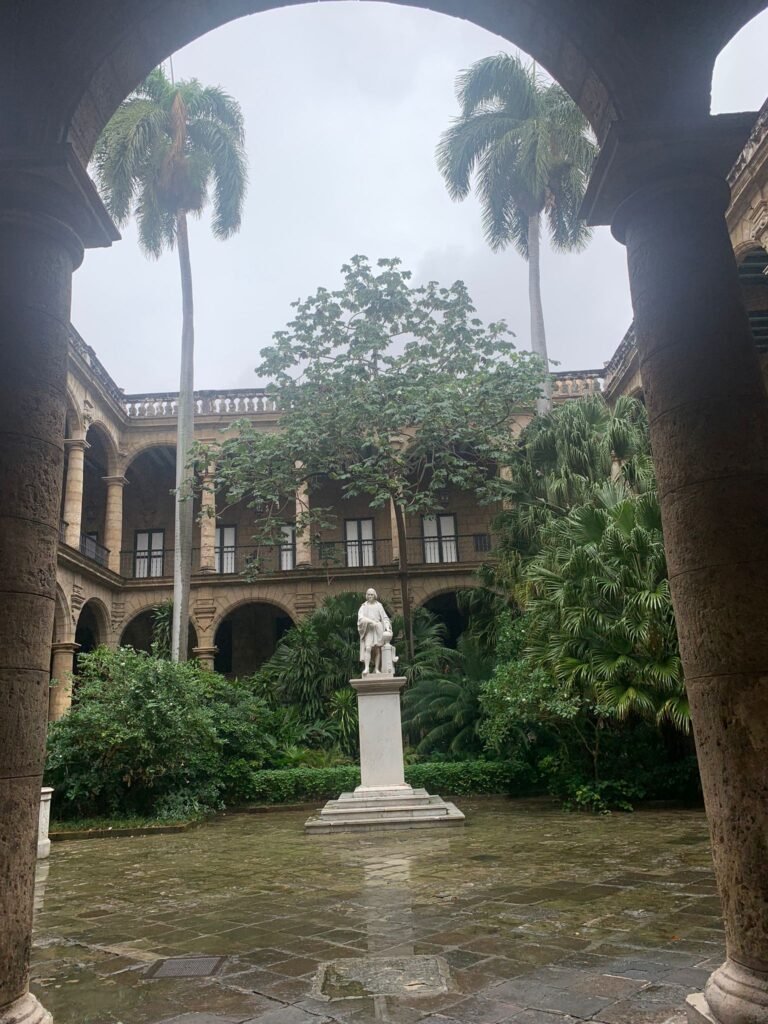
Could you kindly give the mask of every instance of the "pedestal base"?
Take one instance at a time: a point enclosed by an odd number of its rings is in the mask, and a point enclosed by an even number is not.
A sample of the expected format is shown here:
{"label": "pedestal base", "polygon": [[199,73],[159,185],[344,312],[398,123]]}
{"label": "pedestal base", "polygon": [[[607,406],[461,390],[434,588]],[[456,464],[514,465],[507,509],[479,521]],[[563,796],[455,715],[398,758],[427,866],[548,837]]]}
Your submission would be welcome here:
{"label": "pedestal base", "polygon": [[39,1002],[33,994],[27,992],[24,996],[0,1009],[0,1024],[52,1024],[52,1015]]}
{"label": "pedestal base", "polygon": [[444,801],[441,797],[428,794],[426,790],[403,785],[383,788],[359,787],[352,793],[343,793],[338,799],[329,801],[318,815],[308,819],[304,827],[306,834],[327,834],[333,832],[372,831],[399,829],[462,826],[466,818],[453,803]]}
{"label": "pedestal base", "polygon": [[686,998],[689,1024],[768,1024],[768,973],[752,970],[732,960],[728,960],[713,973],[706,985],[704,993],[697,993]]}

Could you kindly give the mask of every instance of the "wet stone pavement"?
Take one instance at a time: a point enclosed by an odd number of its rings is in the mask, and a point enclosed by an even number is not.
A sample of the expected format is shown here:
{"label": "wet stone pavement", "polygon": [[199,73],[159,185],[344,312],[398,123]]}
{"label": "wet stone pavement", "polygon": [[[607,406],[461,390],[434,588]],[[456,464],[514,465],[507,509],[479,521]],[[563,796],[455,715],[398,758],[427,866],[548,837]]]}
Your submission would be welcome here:
{"label": "wet stone pavement", "polygon": [[[234,1024],[251,1020],[260,1024],[365,1024],[369,1021],[435,1024],[567,1024],[584,1019],[612,1024],[654,1024],[683,1018],[685,995],[699,988],[725,955],[704,815],[696,811],[652,811],[597,817],[563,813],[544,803],[495,799],[460,800],[468,821],[463,829],[304,837],[305,811],[228,815],[187,833],[57,844],[39,873],[32,988],[59,1024]],[[162,977],[162,958],[216,957],[217,973],[208,977]]]}

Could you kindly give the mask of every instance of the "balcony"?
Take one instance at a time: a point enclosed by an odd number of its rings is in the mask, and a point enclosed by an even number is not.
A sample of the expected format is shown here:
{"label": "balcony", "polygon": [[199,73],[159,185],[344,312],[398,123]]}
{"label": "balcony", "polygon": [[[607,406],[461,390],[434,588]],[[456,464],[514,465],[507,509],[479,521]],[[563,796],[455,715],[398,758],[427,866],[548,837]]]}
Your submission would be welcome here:
{"label": "balcony", "polygon": [[104,567],[108,567],[109,550],[97,543],[95,539],[85,534],[81,533],[79,547],[80,553]]}
{"label": "balcony", "polygon": [[[215,570],[211,576],[278,576],[297,568],[354,575],[371,568],[397,570],[400,562],[394,555],[391,538],[348,542],[343,540],[321,541],[312,546],[312,566],[296,566],[295,550],[290,545],[237,545],[216,549]],[[461,535],[447,535],[442,537],[410,538],[407,542],[408,563],[411,568],[438,568],[442,566],[476,566],[493,555],[496,539],[489,532]],[[121,576],[134,580],[167,579],[172,578],[174,549],[166,548],[153,551],[121,551]],[[200,549],[192,551],[192,573],[200,573]]]}

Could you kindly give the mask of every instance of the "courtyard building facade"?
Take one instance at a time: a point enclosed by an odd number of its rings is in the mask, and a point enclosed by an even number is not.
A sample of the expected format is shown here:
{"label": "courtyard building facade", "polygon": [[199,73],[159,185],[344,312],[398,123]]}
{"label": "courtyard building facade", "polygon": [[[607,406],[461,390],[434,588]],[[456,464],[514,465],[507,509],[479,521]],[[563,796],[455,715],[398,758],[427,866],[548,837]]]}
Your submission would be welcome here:
{"label": "courtyard building facade", "polygon": [[[176,456],[177,393],[125,395],[106,371],[93,349],[71,328],[67,382],[66,455],[59,532],[56,614],[51,644],[50,718],[59,718],[70,705],[77,655],[101,644],[150,650],[155,609],[172,598]],[[252,674],[270,657],[285,630],[318,607],[327,596],[374,585],[393,613],[401,611],[400,554],[392,509],[372,509],[364,496],[343,501],[338,483],[321,479],[295,494],[297,517],[310,503],[334,512],[327,525],[308,536],[297,535],[295,520],[287,515],[279,543],[259,546],[254,540],[258,513],[245,500],[229,503],[213,493],[214,465],[199,481],[195,510],[188,653],[207,667],[235,677]],[[434,515],[407,517],[407,560],[413,606],[428,606],[444,618],[452,637],[461,627],[455,592],[475,585],[476,567],[493,556],[493,522],[499,508],[478,503],[472,493],[457,490],[445,494],[444,507]],[[264,431],[279,429],[279,413],[273,397],[259,389],[196,392],[195,440],[210,444],[232,435],[236,422],[245,418]],[[596,393],[601,388],[597,370],[555,374],[553,390],[556,402]],[[523,410],[512,428],[520,431],[532,414]]]}

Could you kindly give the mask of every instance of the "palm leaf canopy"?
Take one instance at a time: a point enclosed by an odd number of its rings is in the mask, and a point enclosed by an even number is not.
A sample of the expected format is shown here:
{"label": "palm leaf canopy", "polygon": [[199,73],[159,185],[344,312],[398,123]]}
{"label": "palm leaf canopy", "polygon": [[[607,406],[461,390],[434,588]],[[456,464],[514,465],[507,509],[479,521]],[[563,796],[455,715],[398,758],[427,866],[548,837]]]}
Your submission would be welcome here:
{"label": "palm leaf canopy", "polygon": [[462,110],[442,136],[437,149],[437,162],[452,199],[461,200],[467,197],[474,183],[482,206],[485,237],[495,251],[511,244],[527,259],[528,218],[542,212],[546,215],[553,247],[564,250],[580,249],[587,243],[590,233],[578,213],[596,150],[585,116],[560,86],[545,80],[513,54],[500,53],[479,61],[459,75],[456,94]]}
{"label": "palm leaf canopy", "polygon": [[132,215],[136,215],[141,246],[147,254],[156,257],[165,249],[175,246],[177,216],[189,213],[199,215],[212,199],[212,233],[224,240],[239,229],[247,182],[247,162],[245,153],[243,117],[238,103],[218,87],[204,86],[195,79],[172,83],[159,67],[121,105],[102,133],[94,155],[95,175],[106,206],[118,224],[124,224]]}

